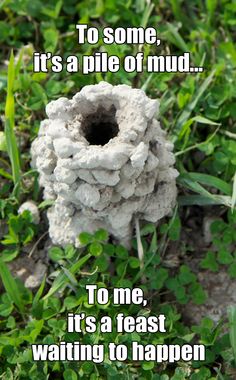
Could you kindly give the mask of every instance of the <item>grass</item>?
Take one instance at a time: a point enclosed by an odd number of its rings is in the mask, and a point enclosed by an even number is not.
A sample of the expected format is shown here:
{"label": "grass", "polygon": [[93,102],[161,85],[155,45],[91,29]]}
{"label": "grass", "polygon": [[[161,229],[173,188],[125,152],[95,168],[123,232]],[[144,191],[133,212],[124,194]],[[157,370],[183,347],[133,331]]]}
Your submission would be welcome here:
{"label": "grass", "polygon": [[14,303],[22,314],[23,314],[24,310],[24,304],[19,293],[17,285],[8,268],[6,264],[1,260],[0,261],[0,276],[2,280],[5,289],[10,298]]}
{"label": "grass", "polygon": [[[0,4],[0,62],[0,109],[2,117],[0,136],[0,273],[2,284],[0,296],[0,378],[4,380],[91,379],[215,380],[232,380],[236,377],[235,326],[235,306],[231,305],[218,322],[214,322],[205,306],[206,314],[196,323],[189,321],[192,308],[208,305],[208,293],[215,289],[205,288],[198,278],[199,271],[206,278],[216,275],[220,281],[223,272],[229,289],[233,287],[236,277],[235,231],[236,223],[236,141],[235,82],[236,76],[235,19],[236,7],[230,0],[156,1],[100,1],[50,0],[44,4],[41,0],[14,2],[10,0]],[[80,236],[83,246],[80,250],[72,246],[44,248],[48,229],[45,213],[53,202],[43,200],[37,174],[30,166],[30,145],[37,135],[40,121],[45,118],[45,104],[61,96],[71,97],[85,85],[105,80],[115,85],[122,83],[145,90],[148,96],[160,99],[160,122],[175,145],[176,166],[180,173],[178,180],[178,203],[171,217],[163,220],[157,228],[153,224],[139,225],[129,253],[123,246],[109,243],[106,231],[99,231],[93,235],[85,233]],[[79,336],[66,333],[67,312],[93,314],[98,320],[105,314],[114,318],[118,311],[128,315],[166,314],[167,334],[100,334],[99,329],[93,334],[82,333],[79,338],[82,343],[103,343],[106,347],[110,341],[128,345],[135,340],[145,343],[180,344],[200,342],[206,345],[207,356],[205,361],[159,365],[155,363],[112,362],[107,358],[103,364],[60,362],[33,363],[30,345],[37,343],[56,343],[60,340],[75,341]],[[78,57],[102,50],[123,59],[124,55],[135,55],[139,48],[144,52],[144,62],[148,54],[180,54],[190,51],[192,65],[204,67],[204,72],[196,74],[171,73],[149,74],[144,70],[142,74],[127,73],[122,69],[117,73],[97,73],[86,75],[80,73],[34,73],[32,59],[33,51],[48,51],[64,57],[75,53]],[[161,46],[102,45],[102,39],[95,45],[78,45],[75,23],[87,23],[101,30],[105,26],[120,27],[140,26],[157,28]],[[148,308],[143,309],[134,305],[116,307],[110,298],[108,305],[87,305],[86,283],[105,287],[111,292],[114,287],[142,287],[148,302]],[[22,258],[37,261],[42,250],[47,250],[48,270],[37,289],[27,289],[12,269]],[[27,199],[33,199],[40,208],[41,225],[35,226],[29,213],[18,214],[19,206]],[[203,245],[204,219],[213,219],[210,229],[210,242]]]}
{"label": "grass", "polygon": [[11,164],[13,181],[15,186],[19,186],[20,182],[20,164],[19,153],[17,145],[16,137],[14,131],[15,108],[14,101],[14,96],[13,92],[15,75],[14,58],[13,51],[11,51],[10,59],[8,67],[7,89],[7,93],[5,113],[5,133],[7,149]]}
{"label": "grass", "polygon": [[229,333],[231,345],[233,350],[234,359],[235,365],[236,363],[236,309],[234,306],[230,306],[228,311],[229,325]]}

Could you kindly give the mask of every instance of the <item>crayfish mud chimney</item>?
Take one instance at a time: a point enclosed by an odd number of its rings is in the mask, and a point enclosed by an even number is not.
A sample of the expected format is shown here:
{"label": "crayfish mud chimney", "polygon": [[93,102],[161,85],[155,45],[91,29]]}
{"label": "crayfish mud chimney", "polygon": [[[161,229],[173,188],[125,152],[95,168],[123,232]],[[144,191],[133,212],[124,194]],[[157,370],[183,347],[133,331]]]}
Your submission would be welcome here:
{"label": "crayfish mud chimney", "polygon": [[48,118],[41,122],[38,136],[32,144],[32,164],[39,172],[40,185],[44,188],[44,198],[55,200],[54,205],[48,210],[49,228],[49,234],[55,244],[64,245],[70,243],[79,245],[78,236],[81,231],[93,232],[99,228],[104,228],[117,240],[124,245],[129,246],[133,230],[133,223],[135,218],[154,223],[172,211],[176,201],[176,178],[178,174],[177,170],[173,168],[175,161],[172,151],[174,145],[166,140],[165,133],[161,128],[156,118],[158,110],[158,102],[147,97],[142,90],[132,88],[126,85],[113,86],[105,82],[99,84],[86,86],[70,100],[63,97],[49,103],[46,108]]}

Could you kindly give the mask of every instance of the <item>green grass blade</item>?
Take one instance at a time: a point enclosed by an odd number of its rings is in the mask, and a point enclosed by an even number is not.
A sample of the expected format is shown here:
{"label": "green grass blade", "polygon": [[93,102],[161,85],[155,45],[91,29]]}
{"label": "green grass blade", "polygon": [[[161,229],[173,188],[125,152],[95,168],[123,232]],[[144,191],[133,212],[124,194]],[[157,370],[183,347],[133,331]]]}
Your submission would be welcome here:
{"label": "green grass blade", "polygon": [[235,209],[236,201],[236,172],[235,172],[233,181],[233,185],[232,198],[232,204],[231,208],[233,212],[234,207]]}
{"label": "green grass blade", "polygon": [[[194,149],[198,149],[203,146],[203,147],[207,145],[214,137],[217,133],[220,127],[220,124],[215,130],[205,141],[198,143],[195,144],[177,152],[175,154],[176,157],[184,154]],[[192,120],[191,118],[190,121]]]}
{"label": "green grass blade", "polygon": [[187,175],[189,174],[182,174],[178,177],[177,182],[179,183],[193,191],[204,196],[211,197],[212,194],[210,193],[205,189],[198,183],[190,178],[191,177]]}
{"label": "green grass blade", "polygon": [[169,23],[167,23],[166,27],[173,39],[173,43],[180,49],[184,52],[190,51],[189,50],[188,46],[180,34],[175,26]]}
{"label": "green grass blade", "polygon": [[191,206],[196,205],[200,206],[219,205],[226,205],[226,202],[228,206],[229,198],[229,197],[213,199],[206,196],[200,195],[188,195],[186,196],[179,196],[178,199],[178,204],[181,206]]}
{"label": "green grass blade", "polygon": [[[47,294],[43,297],[43,300],[45,300],[61,289],[62,287],[68,283],[68,271],[66,275],[63,269],[58,276],[54,281],[51,288]],[[91,256],[91,254],[87,254],[70,267],[68,270],[72,275],[76,273],[86,262]]]}
{"label": "green grass blade", "polygon": [[0,176],[1,176],[10,180],[14,180],[13,179],[12,175],[5,171],[4,169],[0,168]]}
{"label": "green grass blade", "polygon": [[221,191],[223,193],[230,196],[232,192],[230,184],[227,183],[221,179],[208,174],[200,173],[195,173],[189,172],[187,176],[194,181],[200,182],[201,184],[216,188],[217,189]]}
{"label": "green grass blade", "polygon": [[43,280],[37,292],[34,297],[32,305],[32,307],[36,307],[36,306],[38,303],[43,293],[45,287],[46,281],[46,276],[44,276]]}
{"label": "green grass blade", "polygon": [[146,28],[148,23],[148,21],[154,8],[154,4],[150,3],[151,4],[147,4],[147,5],[144,12],[141,22],[141,27]]}
{"label": "green grass blade", "polygon": [[13,90],[15,75],[14,60],[14,56],[12,51],[11,54],[8,69],[8,75],[7,94],[5,110],[5,133],[7,149],[11,164],[12,173],[13,181],[16,186],[20,181],[20,164],[19,153],[17,145],[16,137],[14,131],[14,124],[15,112],[14,99]]}
{"label": "green grass blade", "polygon": [[235,365],[236,363],[236,307],[234,306],[230,306],[228,309],[229,328],[229,333],[230,341],[233,352],[234,359]]}
{"label": "green grass blade", "polygon": [[75,277],[71,272],[71,271],[66,268],[62,266],[61,268],[64,273],[68,279],[71,284],[75,286],[77,285],[77,281]]}
{"label": "green grass blade", "polygon": [[231,196],[227,196],[223,195],[213,194],[208,191],[195,180],[192,179],[187,173],[183,174],[182,174],[178,177],[177,182],[182,185],[196,193],[206,198],[210,198],[208,199],[213,201],[212,202],[208,204],[221,204],[231,208],[232,204],[232,200]]}
{"label": "green grass blade", "polygon": [[180,2],[177,0],[170,0],[170,2],[173,14],[174,14],[177,20],[182,21],[184,13],[183,11],[182,13]]}
{"label": "green grass blade", "polygon": [[20,179],[20,167],[19,154],[15,136],[13,129],[13,126],[9,119],[6,119],[5,126],[5,130],[7,146],[8,153],[11,163],[12,171],[12,175],[14,183],[15,184],[19,183]]}
{"label": "green grass blade", "polygon": [[4,260],[0,259],[0,276],[2,280],[5,289],[10,298],[17,307],[21,313],[22,315],[24,311],[24,304],[20,294],[19,291],[18,287],[15,280],[12,276],[7,266],[3,261]]}
{"label": "green grass blade", "polygon": [[144,83],[141,88],[143,91],[146,91],[153,77],[153,73],[151,73],[148,77]]}
{"label": "green grass blade", "polygon": [[0,131],[0,152],[3,151],[3,152],[7,152],[7,148],[5,134],[4,132]]}
{"label": "green grass blade", "polygon": [[175,131],[176,135],[178,135],[183,125],[189,118],[192,112],[196,106],[199,100],[202,96],[203,94],[209,86],[212,81],[215,74],[215,70],[213,70],[210,74],[204,81],[199,88],[195,95],[193,99],[183,111],[180,115],[176,122]]}
{"label": "green grass blade", "polygon": [[205,116],[198,115],[194,117],[193,116],[192,120],[197,122],[200,123],[210,125],[220,125],[220,123],[215,122],[209,119],[204,117]]}

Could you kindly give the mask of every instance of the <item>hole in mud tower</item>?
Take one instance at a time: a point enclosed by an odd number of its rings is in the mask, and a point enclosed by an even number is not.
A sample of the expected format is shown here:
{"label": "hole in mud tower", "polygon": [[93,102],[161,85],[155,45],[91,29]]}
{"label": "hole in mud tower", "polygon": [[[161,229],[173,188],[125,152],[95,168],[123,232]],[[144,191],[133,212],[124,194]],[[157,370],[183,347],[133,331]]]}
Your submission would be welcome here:
{"label": "hole in mud tower", "polygon": [[114,106],[110,110],[106,110],[102,107],[98,108],[97,112],[89,115],[83,120],[81,130],[83,135],[89,143],[91,145],[104,145],[108,143],[111,139],[117,136],[119,132],[119,128],[115,116],[116,110]]}

